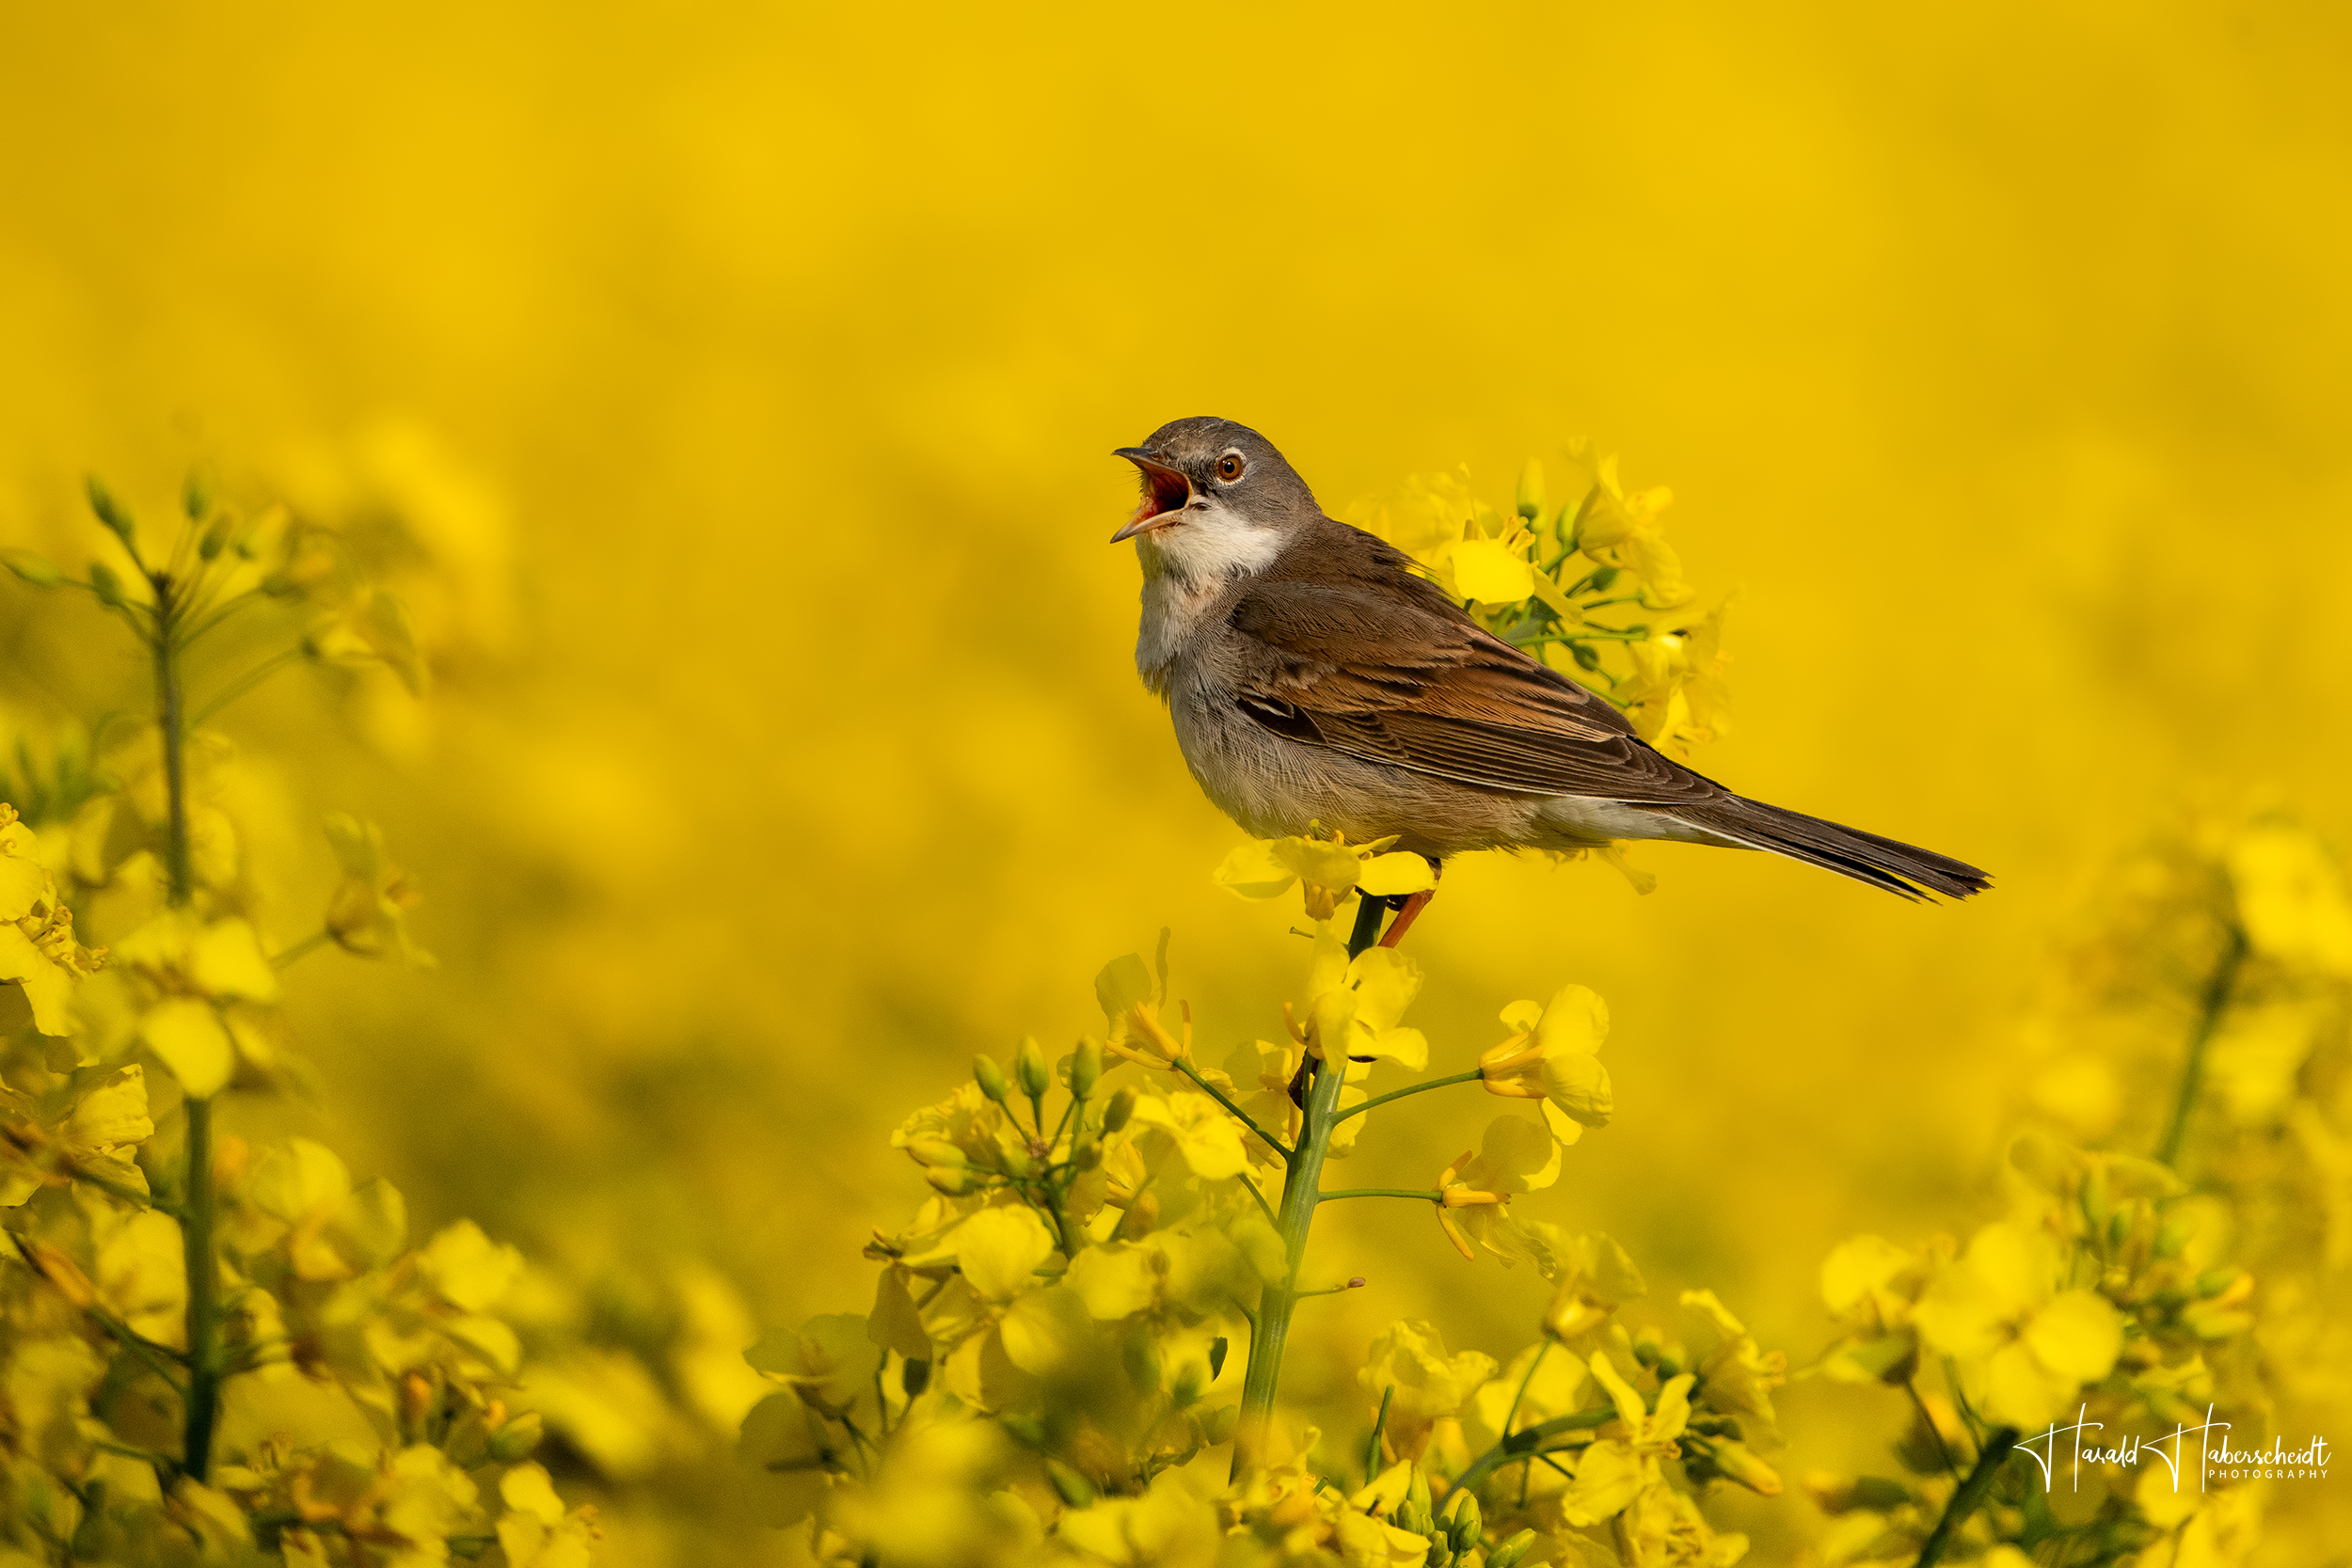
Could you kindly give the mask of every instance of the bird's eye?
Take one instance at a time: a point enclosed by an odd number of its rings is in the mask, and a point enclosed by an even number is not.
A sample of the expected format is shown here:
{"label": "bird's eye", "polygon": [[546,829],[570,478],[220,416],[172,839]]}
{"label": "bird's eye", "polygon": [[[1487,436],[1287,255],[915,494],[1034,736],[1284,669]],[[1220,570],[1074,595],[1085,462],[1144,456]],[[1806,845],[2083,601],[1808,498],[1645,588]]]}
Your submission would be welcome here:
{"label": "bird's eye", "polygon": [[1244,464],[1240,455],[1229,453],[1219,458],[1216,467],[1216,475],[1222,481],[1229,483],[1238,479],[1243,471]]}

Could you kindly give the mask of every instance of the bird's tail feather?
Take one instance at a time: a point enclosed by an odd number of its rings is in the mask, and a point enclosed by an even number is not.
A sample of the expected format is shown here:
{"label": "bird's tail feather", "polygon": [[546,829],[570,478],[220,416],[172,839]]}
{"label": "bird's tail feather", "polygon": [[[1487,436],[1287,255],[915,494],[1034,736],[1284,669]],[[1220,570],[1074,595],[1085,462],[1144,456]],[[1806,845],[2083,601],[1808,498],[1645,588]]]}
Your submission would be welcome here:
{"label": "bird's tail feather", "polygon": [[1678,819],[1734,843],[1779,854],[1842,874],[1908,898],[1920,899],[1924,890],[1961,899],[1989,888],[1989,875],[1961,861],[1906,844],[1745,798],[1731,796],[1701,805],[1683,807],[1673,813]]}

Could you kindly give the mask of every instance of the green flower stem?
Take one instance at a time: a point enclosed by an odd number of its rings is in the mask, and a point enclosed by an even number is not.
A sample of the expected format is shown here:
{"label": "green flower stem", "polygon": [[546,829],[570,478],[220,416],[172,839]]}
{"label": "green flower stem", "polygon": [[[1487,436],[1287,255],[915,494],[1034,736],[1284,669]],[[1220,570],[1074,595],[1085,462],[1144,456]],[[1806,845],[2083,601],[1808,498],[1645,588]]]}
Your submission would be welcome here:
{"label": "green flower stem", "polygon": [[[185,1100],[185,1167],[181,1216],[187,1291],[185,1316],[188,1374],[184,1399],[182,1469],[199,1482],[207,1479],[224,1372],[217,1295],[218,1269],[214,1241],[215,1186],[212,1107],[209,1099]],[[167,572],[153,573],[155,627],[151,642],[156,675],[159,727],[167,785],[167,824],[166,852],[170,905],[185,911],[194,898],[184,783],[185,718],[180,654],[181,590]]]}
{"label": "green flower stem", "polygon": [[1411,1199],[1435,1203],[1443,1201],[1443,1192],[1437,1190],[1420,1190],[1387,1188],[1362,1188],[1339,1190],[1322,1193],[1318,1196],[1318,1203],[1346,1198],[1383,1197]]}
{"label": "green flower stem", "polygon": [[1288,1164],[1293,1158],[1293,1151],[1259,1124],[1221,1091],[1204,1079],[1185,1057],[1175,1057],[1171,1065],[1213,1099],[1252,1133],[1266,1143]]}
{"label": "green flower stem", "polygon": [[2249,951],[2245,929],[2233,919],[2229,926],[2224,947],[2201,996],[2199,1015],[2190,1037],[2174,1109],[2155,1158],[2165,1165],[2176,1167],[2201,1088],[2208,1047],[2227,1011],[2235,982]]}
{"label": "green flower stem", "polygon": [[269,961],[274,969],[282,970],[289,967],[332,939],[332,933],[323,928],[295,942],[280,952],[271,957]]}
{"label": "green flower stem", "polygon": [[1339,1114],[1335,1120],[1343,1120],[1396,1100],[1451,1085],[1483,1080],[1483,1070],[1474,1069],[1468,1071],[1409,1085],[1372,1099]]}
{"label": "green flower stem", "polygon": [[1941,1560],[1958,1528],[1982,1501],[2005,1462],[2015,1448],[2019,1435],[2017,1429],[2003,1426],[1989,1437],[1967,1479],[1958,1486],[1915,1562],[1915,1568],[1933,1568]]}
{"label": "green flower stem", "polygon": [[1546,1420],[1509,1433],[1474,1461],[1454,1482],[1454,1488],[1475,1488],[1502,1465],[1538,1457],[1547,1439],[1570,1432],[1596,1429],[1618,1418],[1618,1412],[1613,1404],[1589,1408]]}
{"label": "green flower stem", "polygon": [[[1320,1197],[1320,1177],[1335,1123],[1338,1100],[1345,1079],[1344,1065],[1325,1062],[1311,1075],[1303,1102],[1299,1141],[1291,1154],[1276,1227],[1285,1244],[1287,1270],[1282,1282],[1265,1287],[1253,1333],[1235,1430],[1232,1475],[1238,1479],[1260,1466],[1278,1389],[1279,1372],[1313,1216]],[[1360,897],[1348,949],[1351,959],[1376,942],[1388,907],[1386,898]]]}
{"label": "green flower stem", "polygon": [[[167,1347],[157,1345],[139,1335],[126,1323],[93,1302],[81,1309],[146,1365],[167,1385],[184,1397],[184,1383],[167,1362],[177,1354]],[[23,1238],[11,1230],[8,1235],[24,1264],[39,1277],[56,1283],[28,1249]]]}
{"label": "green flower stem", "polygon": [[305,657],[308,651],[305,645],[299,644],[267,659],[230,684],[199,713],[188,727],[195,728],[207,721],[234,701],[256,688],[282,669]]}

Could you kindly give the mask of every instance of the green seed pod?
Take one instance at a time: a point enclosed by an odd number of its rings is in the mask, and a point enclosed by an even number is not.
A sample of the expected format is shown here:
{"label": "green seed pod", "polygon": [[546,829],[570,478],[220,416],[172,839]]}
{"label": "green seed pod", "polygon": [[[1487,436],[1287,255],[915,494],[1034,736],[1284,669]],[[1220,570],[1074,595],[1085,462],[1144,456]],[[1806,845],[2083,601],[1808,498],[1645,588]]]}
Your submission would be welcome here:
{"label": "green seed pod", "polygon": [[1082,1098],[1090,1095],[1102,1077],[1104,1067],[1103,1048],[1100,1042],[1089,1037],[1079,1042],[1071,1064],[1069,1088],[1073,1095]]}
{"label": "green seed pod", "polygon": [[31,586],[43,589],[54,588],[65,580],[63,572],[49,560],[31,551],[12,549],[0,552],[0,562],[14,575]]}
{"label": "green seed pod", "polygon": [[95,474],[86,475],[86,490],[91,509],[102,524],[124,542],[127,547],[135,546],[135,524],[132,515],[111,493]]}
{"label": "green seed pod", "polygon": [[103,562],[94,562],[89,568],[89,580],[100,600],[110,607],[122,608],[128,605],[120,577]]}
{"label": "green seed pod", "polygon": [[1517,514],[1522,518],[1532,522],[1539,516],[1543,510],[1544,478],[1540,463],[1531,458],[1523,468],[1518,481],[1517,496]]}
{"label": "green seed pod", "polygon": [[1133,1114],[1137,1099],[1136,1090],[1131,1085],[1120,1088],[1111,1099],[1104,1112],[1102,1126],[1104,1132],[1116,1132],[1125,1126]]}
{"label": "green seed pod", "polygon": [[973,1068],[973,1077],[988,1100],[1002,1103],[1009,1094],[1009,1085],[1001,1066],[990,1055],[982,1053],[976,1056]]}
{"label": "green seed pod", "polygon": [[1531,1528],[1524,1528],[1506,1539],[1487,1560],[1487,1568],[1517,1568],[1532,1548],[1536,1539],[1536,1532]]}
{"label": "green seed pod", "polygon": [[1016,1053],[1014,1064],[1014,1079],[1023,1093],[1034,1099],[1042,1098],[1053,1080],[1043,1052],[1032,1036],[1024,1039]]}
{"label": "green seed pod", "polygon": [[1074,1509],[1087,1508],[1094,1502],[1096,1494],[1090,1483],[1079,1473],[1058,1460],[1047,1459],[1045,1465],[1050,1481],[1066,1505]]}

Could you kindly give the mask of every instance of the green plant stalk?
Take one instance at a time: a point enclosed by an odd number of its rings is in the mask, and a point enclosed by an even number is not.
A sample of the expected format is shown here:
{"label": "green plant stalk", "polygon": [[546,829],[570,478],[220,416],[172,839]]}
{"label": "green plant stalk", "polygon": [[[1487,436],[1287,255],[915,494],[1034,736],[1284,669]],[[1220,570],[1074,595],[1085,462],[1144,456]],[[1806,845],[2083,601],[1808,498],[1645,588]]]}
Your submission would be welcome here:
{"label": "green plant stalk", "polygon": [[[1320,1175],[1335,1123],[1338,1100],[1345,1079],[1345,1063],[1326,1062],[1312,1074],[1303,1104],[1300,1132],[1289,1162],[1276,1225],[1285,1245],[1287,1267],[1282,1282],[1267,1287],[1261,1300],[1236,1421],[1232,1476],[1238,1479],[1260,1466],[1275,1402],[1291,1318],[1299,1297],[1298,1283],[1313,1219],[1320,1198]],[[1352,959],[1378,940],[1387,900],[1362,896],[1347,949]]]}
{"label": "green plant stalk", "polygon": [[1914,1568],[1935,1568],[1958,1528],[1981,1502],[2017,1442],[2020,1433],[2015,1428],[2003,1427],[1991,1434],[1967,1478],[1955,1491],[1936,1527],[1924,1544]]}
{"label": "green plant stalk", "polygon": [[1476,1487],[1502,1465],[1538,1456],[1546,1440],[1567,1432],[1596,1429],[1620,1418],[1614,1404],[1589,1408],[1539,1422],[1506,1434],[1468,1467],[1448,1491]]}
{"label": "green plant stalk", "polygon": [[[183,1470],[199,1481],[207,1480],[223,1374],[214,1230],[215,1208],[212,1108],[209,1099],[186,1098],[185,1172],[181,1218],[187,1294],[185,1320],[188,1376],[183,1409]],[[152,641],[167,810],[166,854],[169,904],[183,911],[192,903],[192,875],[184,782],[186,731],[178,633],[182,600],[171,576],[158,571],[151,579],[156,596]]]}
{"label": "green plant stalk", "polygon": [[2201,1088],[2208,1048],[2227,1010],[2238,973],[2248,954],[2248,941],[2243,927],[2234,919],[2230,922],[2224,948],[2202,993],[2198,1019],[2190,1037],[2172,1116],[2154,1157],[2166,1166],[2176,1167]]}

